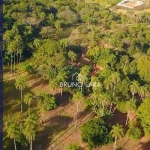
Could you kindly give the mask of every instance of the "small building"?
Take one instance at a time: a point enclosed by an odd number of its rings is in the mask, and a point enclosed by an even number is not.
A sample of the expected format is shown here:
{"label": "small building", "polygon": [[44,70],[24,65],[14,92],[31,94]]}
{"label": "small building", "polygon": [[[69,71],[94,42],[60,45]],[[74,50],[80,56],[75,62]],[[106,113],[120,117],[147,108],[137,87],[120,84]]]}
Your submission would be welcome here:
{"label": "small building", "polygon": [[140,0],[122,0],[121,2],[116,5],[119,6],[132,9],[139,7],[144,5],[144,2]]}

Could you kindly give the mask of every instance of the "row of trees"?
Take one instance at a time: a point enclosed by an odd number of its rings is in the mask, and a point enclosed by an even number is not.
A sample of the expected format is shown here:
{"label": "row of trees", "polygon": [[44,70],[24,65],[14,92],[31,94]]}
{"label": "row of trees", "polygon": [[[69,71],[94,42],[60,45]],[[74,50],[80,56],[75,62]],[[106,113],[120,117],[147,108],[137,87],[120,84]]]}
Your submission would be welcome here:
{"label": "row of trees", "polygon": [[[39,124],[40,126],[39,121],[38,117],[39,117],[36,113],[35,109],[38,105],[38,107],[42,114],[42,123],[43,121],[43,112],[46,111],[53,109],[56,109],[58,104],[57,103],[56,99],[53,95],[45,93],[41,93],[36,99],[38,100],[36,102],[33,94],[24,92],[27,94],[23,94],[23,92],[27,87],[26,81],[27,81],[25,77],[18,77],[16,80],[16,81],[15,85],[18,90],[20,90],[20,95],[21,95],[20,99],[21,105],[21,111],[16,113],[12,116],[9,115],[5,116],[5,121],[4,119],[5,125],[4,131],[6,132],[6,138],[9,138],[14,140],[14,144],[15,150],[20,147],[21,149],[29,145],[27,144],[30,143],[30,150],[34,149],[33,148],[33,141],[35,140],[36,134],[38,130]],[[25,109],[23,109],[23,102],[28,105],[28,116],[26,113]],[[32,103],[34,107],[32,109],[31,107]]]}
{"label": "row of trees", "polygon": [[88,142],[88,144],[90,148],[94,148],[111,143],[113,143],[112,142],[114,138],[114,148],[112,149],[116,150],[117,140],[120,139],[126,135],[127,136],[132,140],[136,141],[137,140],[141,138],[142,132],[140,128],[135,124],[135,121],[131,122],[129,126],[129,128],[125,135],[125,130],[123,126],[118,124],[111,126],[113,127],[108,126],[108,124],[103,120],[99,118],[95,118],[87,122],[83,125],[81,129],[82,133],[82,139],[84,142]]}
{"label": "row of trees", "polygon": [[12,139],[14,140],[14,144],[15,150],[17,150],[17,146],[16,141],[20,143],[21,145],[21,147],[27,146],[28,141],[30,144],[30,150],[32,150],[32,143],[34,139],[35,141],[35,136],[38,129],[37,130],[38,122],[38,118],[36,114],[34,113],[33,112],[30,116],[26,116],[23,120],[22,117],[21,113],[19,113],[15,114],[12,118],[12,116],[7,116],[6,120],[5,121],[5,130],[8,138]]}

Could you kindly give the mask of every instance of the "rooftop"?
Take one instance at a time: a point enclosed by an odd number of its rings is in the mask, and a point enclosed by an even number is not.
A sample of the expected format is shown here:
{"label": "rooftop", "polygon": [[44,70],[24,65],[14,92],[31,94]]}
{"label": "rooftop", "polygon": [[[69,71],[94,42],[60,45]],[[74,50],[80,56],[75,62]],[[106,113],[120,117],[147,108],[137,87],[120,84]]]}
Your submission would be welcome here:
{"label": "rooftop", "polygon": [[119,6],[120,6],[128,8],[133,9],[140,6],[144,5],[144,2],[139,0],[122,0],[121,2],[116,5]]}

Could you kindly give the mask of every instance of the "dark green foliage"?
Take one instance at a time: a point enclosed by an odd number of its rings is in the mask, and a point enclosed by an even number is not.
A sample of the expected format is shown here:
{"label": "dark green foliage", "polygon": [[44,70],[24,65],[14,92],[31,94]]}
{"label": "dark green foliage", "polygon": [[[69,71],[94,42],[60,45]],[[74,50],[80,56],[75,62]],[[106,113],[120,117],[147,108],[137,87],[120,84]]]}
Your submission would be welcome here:
{"label": "dark green foliage", "polygon": [[46,111],[51,110],[57,108],[57,104],[56,100],[54,96],[50,94],[48,94],[44,93],[40,95],[39,99],[38,103],[39,101],[40,109],[42,104],[43,104],[43,109]]}
{"label": "dark green foliage", "polygon": [[127,112],[125,105],[126,107],[126,101],[117,101],[117,108],[120,112],[125,113]]}
{"label": "dark green foliage", "polygon": [[113,54],[112,50],[108,49],[100,48],[97,46],[92,49],[89,49],[87,53],[87,56],[91,57],[93,61],[97,63],[99,65],[103,67],[107,67],[108,66],[113,67],[115,64],[117,60],[117,58],[115,54]]}
{"label": "dark green foliage", "polygon": [[150,63],[150,56],[142,55],[137,59],[137,65],[139,76],[144,80],[148,82],[150,82],[150,73],[149,69]]}
{"label": "dark green foliage", "polygon": [[20,148],[24,148],[28,146],[28,141],[25,136],[26,135],[20,134],[17,141],[19,142],[19,144]]}
{"label": "dark green foliage", "polygon": [[67,58],[67,54],[65,52],[65,48],[61,46],[61,43],[56,41],[49,40],[45,40],[41,43],[43,43],[38,49],[35,54],[32,61],[33,61],[33,67],[35,71],[39,74],[45,79],[51,79],[51,80],[55,78],[58,73],[58,71],[67,67],[67,62],[68,62]]}
{"label": "dark green foliage", "polygon": [[99,119],[93,119],[84,124],[81,128],[82,134],[81,133],[82,139],[83,141],[88,143],[89,147],[96,147],[104,145],[109,143],[112,142],[112,138],[110,134],[110,128],[103,120]]}
{"label": "dark green foliage", "polygon": [[28,63],[26,63],[23,67],[24,71],[25,71],[31,74],[35,72],[34,71],[32,65],[31,65]]}
{"label": "dark green foliage", "polygon": [[137,127],[130,127],[127,131],[127,133],[126,133],[129,138],[134,141],[135,141],[141,138],[142,133],[140,129]]}
{"label": "dark green foliage", "polygon": [[142,126],[144,129],[145,134],[149,137],[150,137],[150,123],[149,125],[150,119],[150,114],[149,116],[150,110],[149,108],[150,104],[150,99],[149,98],[145,98],[147,99],[144,99],[143,103],[139,106],[138,110],[137,115],[142,125]]}

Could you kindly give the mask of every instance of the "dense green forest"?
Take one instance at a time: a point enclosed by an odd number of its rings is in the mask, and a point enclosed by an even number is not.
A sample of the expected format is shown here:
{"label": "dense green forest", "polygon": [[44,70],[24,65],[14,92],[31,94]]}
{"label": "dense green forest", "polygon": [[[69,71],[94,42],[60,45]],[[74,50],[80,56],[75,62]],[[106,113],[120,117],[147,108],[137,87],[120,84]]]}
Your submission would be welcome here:
{"label": "dense green forest", "polygon": [[[5,149],[9,150],[26,149],[34,150],[34,143],[38,138],[38,132],[43,129],[44,123],[43,116],[45,112],[57,109],[59,105],[58,99],[55,92],[57,90],[60,95],[60,99],[63,100],[63,93],[67,92],[71,94],[70,102],[75,105],[76,115],[80,114],[79,113],[80,102],[84,103],[85,109],[94,113],[93,118],[89,120],[80,127],[81,133],[82,141],[88,144],[89,149],[109,144],[114,142],[114,150],[116,149],[116,144],[117,140],[125,136],[134,141],[138,140],[144,136],[150,138],[150,108],[150,48],[150,12],[135,14],[126,14],[116,13],[109,8],[116,4],[119,0],[105,1],[101,1],[96,3],[80,0],[24,0],[19,1],[15,0],[8,0],[4,2],[3,10],[4,18],[4,50],[3,54],[4,62],[4,72],[8,73],[15,80],[12,87],[17,89],[20,96],[20,104],[15,112],[4,111],[4,131],[5,135],[4,140]],[[51,90],[49,93],[43,92],[36,94],[30,91],[26,92],[28,79],[29,76],[36,76],[33,78],[41,78],[44,84],[48,85]],[[72,76],[78,72],[78,81],[82,86],[82,90],[75,87],[60,87],[60,82],[71,82]],[[127,115],[124,125],[118,124],[112,124],[115,110]],[[82,149],[81,145],[72,143],[66,147],[66,150],[77,150]],[[86,87],[84,83],[90,83],[95,82],[100,83],[99,87]],[[93,75],[91,74],[95,71],[95,67],[101,68]],[[20,71],[27,73],[27,76],[21,76]],[[84,56],[89,62],[81,62]],[[75,129],[78,123],[77,116],[75,122]],[[135,116],[134,120],[130,118],[131,114]],[[4,80],[4,89],[6,84]]]}

